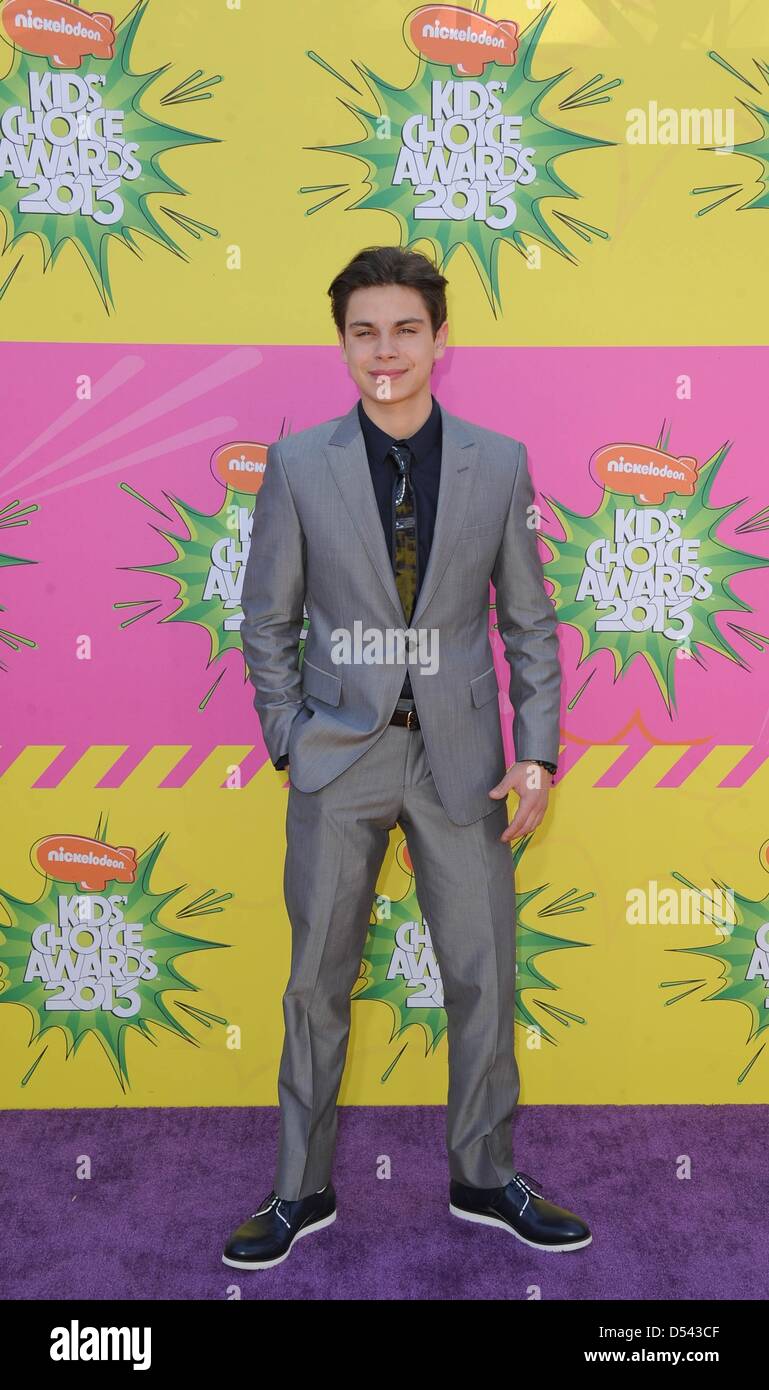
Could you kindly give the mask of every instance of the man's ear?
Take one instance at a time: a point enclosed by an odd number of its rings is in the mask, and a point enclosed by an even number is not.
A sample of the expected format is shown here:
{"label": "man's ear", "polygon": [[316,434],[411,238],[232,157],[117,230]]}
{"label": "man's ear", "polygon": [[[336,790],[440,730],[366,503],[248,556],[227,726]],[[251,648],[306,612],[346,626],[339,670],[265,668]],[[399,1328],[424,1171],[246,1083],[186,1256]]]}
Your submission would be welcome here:
{"label": "man's ear", "polygon": [[448,336],[448,320],[445,320],[439,329],[435,337],[435,354],[436,360],[444,355]]}

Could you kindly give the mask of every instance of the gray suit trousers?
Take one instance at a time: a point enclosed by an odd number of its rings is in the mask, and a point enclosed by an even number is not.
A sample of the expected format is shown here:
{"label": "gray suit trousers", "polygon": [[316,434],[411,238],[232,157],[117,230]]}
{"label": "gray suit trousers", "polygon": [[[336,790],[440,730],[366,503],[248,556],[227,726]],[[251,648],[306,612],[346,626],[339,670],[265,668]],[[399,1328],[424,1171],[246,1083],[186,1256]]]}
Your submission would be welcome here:
{"label": "gray suit trousers", "polygon": [[511,848],[498,839],[508,822],[506,804],[488,801],[492,811],[466,826],[451,822],[438,796],[420,731],[389,724],[379,738],[348,768],[318,791],[304,793],[290,786],[286,822],[285,899],[292,930],[291,972],[283,999],[285,1034],[279,1073],[280,1131],[274,1190],[279,1197],[294,1199],[316,1192],[330,1180],[336,1140],[337,1098],[345,1065],[351,1018],[351,992],[359,975],[379,875],[389,841],[389,831],[399,824],[407,839],[419,903],[428,924],[443,984],[447,1023],[449,1077],[446,1132],[450,1176],[475,1187],[499,1187],[514,1176],[511,1123],[521,1086],[514,1051],[515,968],[515,890]]}

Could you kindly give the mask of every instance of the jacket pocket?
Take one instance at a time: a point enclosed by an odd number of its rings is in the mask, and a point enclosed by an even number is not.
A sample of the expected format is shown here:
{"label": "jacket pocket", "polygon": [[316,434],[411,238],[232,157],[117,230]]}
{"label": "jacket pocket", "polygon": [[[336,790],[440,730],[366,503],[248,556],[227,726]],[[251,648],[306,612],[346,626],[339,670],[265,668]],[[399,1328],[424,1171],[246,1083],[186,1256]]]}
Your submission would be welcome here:
{"label": "jacket pocket", "polygon": [[470,686],[473,702],[476,707],[481,707],[498,694],[498,684],[495,669],[493,665],[471,680]]}
{"label": "jacket pocket", "polygon": [[473,522],[462,527],[459,532],[460,536],[465,536],[481,532],[497,529],[501,532],[501,526],[500,519],[496,519]]}
{"label": "jacket pocket", "polygon": [[305,657],[302,664],[303,694],[309,694],[327,704],[338,706],[340,700],[342,682],[340,676],[325,670],[315,665]]}

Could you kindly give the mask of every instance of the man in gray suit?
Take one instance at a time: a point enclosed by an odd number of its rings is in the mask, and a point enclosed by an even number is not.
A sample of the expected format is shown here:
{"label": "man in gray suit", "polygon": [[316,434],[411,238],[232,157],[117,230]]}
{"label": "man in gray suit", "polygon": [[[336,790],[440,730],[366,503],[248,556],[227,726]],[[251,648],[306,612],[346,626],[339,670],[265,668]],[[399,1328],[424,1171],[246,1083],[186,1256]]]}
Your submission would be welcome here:
{"label": "man in gray suit", "polygon": [[[329,291],[342,354],[361,397],[348,413],[271,444],[254,509],[251,542],[242,593],[242,641],[265,742],[275,767],[290,769],[284,890],[292,931],[291,973],[283,999],[285,1037],[279,1074],[280,1138],[274,1187],[259,1208],[228,1238],[223,1261],[238,1268],[268,1269],[287,1257],[295,1240],[334,1222],[337,1206],[331,1178],[340,1087],[350,1029],[350,995],[359,973],[378,877],[393,827],[403,828],[442,979],[447,1020],[449,1080],[447,1122],[451,1214],[509,1232],[530,1246],[555,1251],[580,1249],[593,1239],[584,1220],[546,1200],[512,1162],[511,1121],[521,1088],[514,1053],[515,961],[515,889],[509,841],[542,823],[559,751],[560,676],[556,613],[544,587],[526,448],[517,440],[458,418],[441,408],[431,393],[430,372],[447,345],[445,279],[426,257],[394,247],[366,248],[334,279]],[[516,762],[506,770],[489,628],[489,580],[495,585],[497,622],[509,665]],[[306,610],[309,624],[302,664],[297,650]],[[512,790],[520,800],[509,825],[505,800]]]}

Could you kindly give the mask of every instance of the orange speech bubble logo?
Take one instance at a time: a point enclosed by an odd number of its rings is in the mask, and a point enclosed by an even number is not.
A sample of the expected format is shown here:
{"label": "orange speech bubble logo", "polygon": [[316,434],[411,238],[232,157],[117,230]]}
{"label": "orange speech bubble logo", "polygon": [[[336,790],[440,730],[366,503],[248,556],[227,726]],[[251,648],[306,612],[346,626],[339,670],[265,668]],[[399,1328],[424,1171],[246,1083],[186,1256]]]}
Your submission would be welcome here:
{"label": "orange speech bubble logo", "polygon": [[103,892],[107,882],[112,880],[123,883],[135,882],[137,865],[135,849],[122,846],[118,847],[81,835],[55,835],[42,838],[33,848],[33,855],[41,869],[47,876],[70,883],[78,883],[84,891]]}
{"label": "orange speech bubble logo", "polygon": [[254,495],[260,490],[264,477],[267,460],[267,446],[250,442],[233,442],[221,447],[213,456],[211,463],[213,474],[231,489]]}
{"label": "orange speech bubble logo", "polygon": [[78,68],[86,53],[102,60],[114,57],[114,17],[105,13],[82,10],[65,0],[6,0],[2,13],[2,23],[12,43],[25,51],[48,58],[54,67]]}
{"label": "orange speech bubble logo", "polygon": [[613,443],[598,450],[592,455],[589,467],[592,476],[607,489],[620,494],[635,496],[643,503],[660,505],[666,496],[672,493],[693,497],[697,482],[699,464],[692,456],[677,457],[657,448],[633,443]]}
{"label": "orange speech bubble logo", "polygon": [[415,50],[435,63],[449,65],[461,74],[469,76],[482,76],[486,66],[491,63],[503,66],[513,66],[516,59],[519,25],[513,20],[495,20],[460,6],[444,4],[432,4],[421,7],[413,13],[408,22],[408,34]]}

